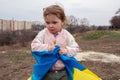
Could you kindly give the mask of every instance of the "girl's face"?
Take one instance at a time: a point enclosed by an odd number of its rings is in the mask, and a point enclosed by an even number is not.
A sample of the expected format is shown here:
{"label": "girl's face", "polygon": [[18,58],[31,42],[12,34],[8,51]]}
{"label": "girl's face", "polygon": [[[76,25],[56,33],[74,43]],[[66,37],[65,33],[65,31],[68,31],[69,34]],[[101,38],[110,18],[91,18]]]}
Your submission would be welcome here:
{"label": "girl's face", "polygon": [[60,21],[62,20],[60,19],[55,15],[49,14],[51,15],[47,15],[45,18],[45,21],[47,29],[53,34],[57,34],[55,33],[60,32],[64,23],[65,22]]}

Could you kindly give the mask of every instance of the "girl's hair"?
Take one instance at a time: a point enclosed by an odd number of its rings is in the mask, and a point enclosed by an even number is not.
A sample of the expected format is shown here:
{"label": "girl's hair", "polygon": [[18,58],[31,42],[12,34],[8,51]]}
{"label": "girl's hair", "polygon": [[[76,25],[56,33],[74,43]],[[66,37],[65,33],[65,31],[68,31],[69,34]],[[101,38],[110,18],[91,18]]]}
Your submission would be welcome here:
{"label": "girl's hair", "polygon": [[44,19],[47,15],[51,14],[55,15],[63,22],[67,21],[66,20],[66,17],[64,11],[64,9],[58,5],[52,5],[50,6],[49,6],[43,9],[43,13]]}

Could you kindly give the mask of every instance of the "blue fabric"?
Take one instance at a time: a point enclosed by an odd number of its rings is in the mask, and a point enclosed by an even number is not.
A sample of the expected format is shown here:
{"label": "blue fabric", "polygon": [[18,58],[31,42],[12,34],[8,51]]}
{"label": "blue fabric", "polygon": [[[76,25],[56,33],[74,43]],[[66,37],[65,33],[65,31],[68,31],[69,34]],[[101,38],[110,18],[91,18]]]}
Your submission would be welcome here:
{"label": "blue fabric", "polygon": [[63,54],[59,54],[58,51],[59,53],[60,48],[61,47],[57,46],[56,47],[52,52],[46,51],[41,51],[43,52],[36,51],[32,52],[32,54],[35,59],[37,63],[38,64],[34,64],[33,67],[34,69],[32,75],[31,80],[42,80],[45,75],[52,67],[58,59],[61,59],[66,67],[68,73],[69,79],[69,80],[73,80],[73,72],[74,74],[73,68],[77,68],[82,71],[82,70],[86,69],[86,67],[76,61],[76,59],[72,57],[69,57]]}

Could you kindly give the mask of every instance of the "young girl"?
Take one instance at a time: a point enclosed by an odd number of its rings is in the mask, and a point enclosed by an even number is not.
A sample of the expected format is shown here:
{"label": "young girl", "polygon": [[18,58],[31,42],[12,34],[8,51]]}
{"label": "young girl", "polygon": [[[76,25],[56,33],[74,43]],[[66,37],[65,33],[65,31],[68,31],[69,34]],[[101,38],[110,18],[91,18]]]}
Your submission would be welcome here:
{"label": "young girl", "polygon": [[[67,31],[68,30],[63,29],[64,24],[65,26],[66,18],[63,8],[62,8],[58,5],[52,5],[50,6],[49,6],[45,8],[44,9],[43,15],[44,17],[46,28],[40,31],[33,41],[32,41],[31,45],[32,51],[52,51],[57,45],[61,47],[60,48],[59,54],[65,54],[67,56],[71,57],[75,56],[78,52],[79,51],[79,47],[72,35]],[[58,60],[49,71],[46,75],[43,80],[68,80],[68,76],[64,65],[62,61],[60,60]]]}

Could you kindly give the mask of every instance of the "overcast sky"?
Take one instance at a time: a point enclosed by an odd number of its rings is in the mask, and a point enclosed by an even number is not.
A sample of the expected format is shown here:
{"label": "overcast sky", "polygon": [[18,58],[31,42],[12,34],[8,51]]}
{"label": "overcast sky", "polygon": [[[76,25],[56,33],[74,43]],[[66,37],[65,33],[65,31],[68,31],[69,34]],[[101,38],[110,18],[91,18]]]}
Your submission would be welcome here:
{"label": "overcast sky", "polygon": [[81,18],[87,18],[89,22],[90,25],[108,25],[110,24],[109,21],[115,14],[115,13],[120,7],[120,0],[0,0],[0,19],[6,19],[10,20],[12,19],[16,20],[33,21],[43,21],[43,8],[52,4],[61,4],[61,5],[64,9],[67,16],[73,15],[74,16],[77,18],[83,19]]}

